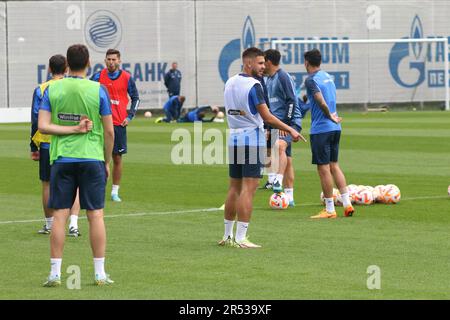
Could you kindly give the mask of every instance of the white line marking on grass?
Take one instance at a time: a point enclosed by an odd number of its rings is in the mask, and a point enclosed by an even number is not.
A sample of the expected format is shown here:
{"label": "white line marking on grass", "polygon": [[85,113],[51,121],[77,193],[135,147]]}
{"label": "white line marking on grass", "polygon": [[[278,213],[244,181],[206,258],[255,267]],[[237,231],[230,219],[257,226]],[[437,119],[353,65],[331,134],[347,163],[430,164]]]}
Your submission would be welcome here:
{"label": "white line marking on grass", "polygon": [[[105,215],[104,218],[107,219],[111,218],[132,217],[144,216],[155,215],[160,215],[181,214],[190,213],[209,212],[224,211],[219,208],[206,208],[204,209],[195,209],[189,210],[171,211],[149,212],[144,212],[127,214]],[[428,200],[435,199],[444,199],[449,197],[447,196],[424,196],[420,197],[404,198],[400,201]],[[43,222],[43,219],[35,219],[31,220],[18,220],[4,221],[0,221],[0,225],[5,224],[13,224],[28,223]],[[307,203],[296,205],[296,207],[320,206],[320,202],[316,203]],[[270,207],[254,207],[254,209],[267,209]],[[81,219],[88,219],[84,215],[78,218]]]}

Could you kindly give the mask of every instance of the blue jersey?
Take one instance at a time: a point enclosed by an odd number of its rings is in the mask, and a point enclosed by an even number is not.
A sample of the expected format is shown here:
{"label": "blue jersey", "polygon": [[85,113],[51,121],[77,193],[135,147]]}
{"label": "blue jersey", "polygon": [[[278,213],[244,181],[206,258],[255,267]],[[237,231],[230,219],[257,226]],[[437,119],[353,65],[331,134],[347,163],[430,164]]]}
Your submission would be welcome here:
{"label": "blue jersey", "polygon": [[289,125],[293,125],[294,124],[301,127],[301,121],[302,115],[298,103],[295,91],[295,85],[290,75],[280,68],[275,74],[267,78],[266,83],[270,104],[270,110],[272,114],[280,120]]}
{"label": "blue jersey", "polygon": [[[128,95],[130,96],[131,102],[130,110],[129,110],[127,118],[130,121],[134,118],[138,108],[140,100],[139,99],[139,93],[136,86],[135,82],[131,76],[128,81],[127,90]],[[108,77],[112,80],[116,80],[121,74],[122,70],[118,70],[112,73],[108,72]],[[100,78],[101,72],[97,72],[89,79],[98,82],[100,81]]]}
{"label": "blue jersey", "polygon": [[180,93],[181,82],[182,76],[180,71],[171,69],[165,74],[164,79],[164,83],[167,88],[169,93],[172,95],[179,95]]}
{"label": "blue jersey", "polygon": [[186,117],[188,122],[191,122],[202,121],[202,120],[199,116],[200,113],[207,110],[211,109],[211,107],[209,106],[200,106],[191,111],[187,113]]}
{"label": "blue jersey", "polygon": [[170,99],[164,104],[163,109],[167,111],[169,111],[173,114],[175,119],[178,119],[181,112],[181,110],[183,103],[180,102],[179,97],[178,95],[168,98]]}
{"label": "blue jersey", "polygon": [[341,125],[335,123],[325,115],[320,107],[314,98],[314,93],[320,92],[322,95],[331,113],[337,113],[336,104],[336,88],[332,78],[327,72],[320,70],[310,75],[309,75],[305,81],[305,85],[310,106],[311,112],[311,128],[310,133],[315,134],[341,130]]}
{"label": "blue jersey", "polygon": [[[38,119],[39,109],[43,96],[40,86],[39,86],[34,90],[33,94],[31,112],[31,131],[30,138],[32,138],[35,134],[38,129]],[[30,142],[30,146],[31,152],[39,151],[38,150],[38,148],[35,143],[31,140]],[[44,149],[49,149],[50,145],[44,142],[40,144],[39,148]]]}

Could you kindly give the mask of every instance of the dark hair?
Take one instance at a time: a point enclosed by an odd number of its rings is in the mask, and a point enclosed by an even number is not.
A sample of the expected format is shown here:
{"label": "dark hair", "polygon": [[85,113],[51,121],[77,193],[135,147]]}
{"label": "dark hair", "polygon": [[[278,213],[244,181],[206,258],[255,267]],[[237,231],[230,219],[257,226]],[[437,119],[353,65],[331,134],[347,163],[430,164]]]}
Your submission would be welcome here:
{"label": "dark hair", "polygon": [[322,59],[321,52],[317,49],[312,49],[312,50],[305,52],[304,55],[305,60],[308,61],[311,66],[319,67],[321,65]]}
{"label": "dark hair", "polygon": [[58,55],[53,55],[49,60],[49,65],[50,71],[53,75],[57,75],[64,74],[66,70],[67,66],[67,62],[65,57],[63,55],[57,54]]}
{"label": "dark hair", "polygon": [[106,56],[115,54],[119,57],[117,58],[120,58],[120,51],[116,49],[108,49],[106,53]]}
{"label": "dark hair", "polygon": [[264,52],[265,58],[266,61],[270,61],[274,66],[278,66],[280,62],[281,56],[280,52],[277,50],[273,49],[269,49]]}
{"label": "dark hair", "polygon": [[264,56],[264,55],[263,51],[255,47],[250,47],[243,51],[242,55],[242,59],[249,58],[255,58],[259,56]]}
{"label": "dark hair", "polygon": [[88,66],[89,60],[89,52],[86,46],[82,44],[77,44],[70,46],[67,51],[67,61],[71,71],[79,71],[83,70]]}

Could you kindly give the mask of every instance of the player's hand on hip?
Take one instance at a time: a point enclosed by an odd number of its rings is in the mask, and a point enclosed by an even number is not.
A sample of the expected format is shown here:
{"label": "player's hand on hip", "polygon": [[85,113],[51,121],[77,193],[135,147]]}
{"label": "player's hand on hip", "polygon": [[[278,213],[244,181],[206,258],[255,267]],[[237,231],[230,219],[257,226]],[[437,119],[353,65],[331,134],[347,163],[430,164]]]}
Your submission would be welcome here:
{"label": "player's hand on hip", "polygon": [[331,120],[336,123],[340,123],[342,120],[342,118],[337,116],[336,112],[334,113],[333,113],[329,116],[331,116]]}
{"label": "player's hand on hip", "polygon": [[33,153],[32,151],[30,155],[32,160],[34,161],[38,161],[40,158],[40,152],[38,151],[34,151]]}

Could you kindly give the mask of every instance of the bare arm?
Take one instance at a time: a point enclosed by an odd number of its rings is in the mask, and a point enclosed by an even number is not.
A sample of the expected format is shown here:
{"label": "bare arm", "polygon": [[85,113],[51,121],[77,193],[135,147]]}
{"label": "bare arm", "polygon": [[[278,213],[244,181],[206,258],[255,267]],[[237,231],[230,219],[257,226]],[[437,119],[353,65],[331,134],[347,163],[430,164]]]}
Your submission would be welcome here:
{"label": "bare arm", "polygon": [[86,133],[92,129],[92,122],[86,117],[82,117],[78,125],[70,126],[63,126],[51,123],[51,112],[42,109],[39,110],[38,123],[38,128],[40,132],[45,134],[60,135],[76,134],[81,133]]}
{"label": "bare arm", "polygon": [[108,168],[112,158],[112,154],[114,143],[114,129],[112,119],[112,115],[105,115],[107,116],[102,116],[102,120],[104,132],[104,146],[105,164]]}
{"label": "bare arm", "polygon": [[271,114],[266,104],[260,104],[256,106],[256,107],[261,116],[266,124],[270,125],[271,127],[279,129],[287,132],[292,136],[294,141],[302,140],[306,142],[307,140],[299,133],[296,130],[289,126],[284,123]]}
{"label": "bare arm", "polygon": [[331,114],[328,106],[321,92],[317,92],[314,94],[314,98],[325,115],[328,118],[332,121],[336,123],[338,123],[342,121],[342,118],[336,116],[336,114]]}

